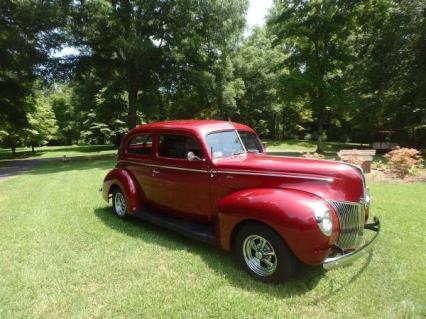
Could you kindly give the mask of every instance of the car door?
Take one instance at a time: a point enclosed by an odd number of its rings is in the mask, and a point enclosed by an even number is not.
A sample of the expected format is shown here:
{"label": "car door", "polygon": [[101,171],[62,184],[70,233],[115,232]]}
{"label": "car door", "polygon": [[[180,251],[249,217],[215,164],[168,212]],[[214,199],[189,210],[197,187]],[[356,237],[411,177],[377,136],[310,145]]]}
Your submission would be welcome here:
{"label": "car door", "polygon": [[[211,215],[209,173],[208,162],[199,142],[195,136],[183,133],[166,133],[157,135],[157,143],[156,166],[152,168],[151,200],[156,207],[164,211],[184,218],[201,221],[211,221]],[[187,152],[193,152],[197,159],[190,161],[187,158]]]}
{"label": "car door", "polygon": [[152,196],[152,184],[153,180],[152,173],[152,166],[155,162],[153,138],[153,134],[150,132],[141,132],[143,133],[138,133],[130,137],[124,147],[125,157],[119,161],[120,167],[125,168],[136,178],[140,187],[141,193],[140,195],[144,205],[148,204],[149,200]]}

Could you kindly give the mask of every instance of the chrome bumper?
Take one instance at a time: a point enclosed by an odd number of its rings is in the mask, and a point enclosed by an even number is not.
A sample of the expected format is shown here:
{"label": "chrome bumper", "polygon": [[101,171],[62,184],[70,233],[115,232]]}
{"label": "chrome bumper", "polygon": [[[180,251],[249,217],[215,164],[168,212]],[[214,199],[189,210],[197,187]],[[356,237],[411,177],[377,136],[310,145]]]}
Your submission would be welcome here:
{"label": "chrome bumper", "polygon": [[380,222],[378,218],[374,216],[373,223],[367,224],[363,228],[369,230],[376,232],[375,233],[374,237],[368,242],[363,245],[357,249],[348,253],[334,257],[327,258],[323,263],[323,267],[327,270],[345,266],[350,264],[362,256],[369,252],[370,252],[377,240],[378,236],[380,232]]}

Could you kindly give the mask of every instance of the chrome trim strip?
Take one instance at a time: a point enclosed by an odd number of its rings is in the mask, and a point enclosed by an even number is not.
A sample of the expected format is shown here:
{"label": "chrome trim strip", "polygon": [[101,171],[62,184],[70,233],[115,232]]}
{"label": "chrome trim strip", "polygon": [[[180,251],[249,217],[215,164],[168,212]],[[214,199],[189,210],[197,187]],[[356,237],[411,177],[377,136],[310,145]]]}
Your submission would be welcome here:
{"label": "chrome trim strip", "polygon": [[371,240],[360,247],[358,249],[347,254],[344,254],[336,257],[332,257],[326,258],[323,264],[324,269],[328,270],[333,269],[340,267],[343,267],[352,263],[357,259],[361,257],[367,253],[370,252],[373,247],[376,243],[380,232],[380,222],[378,218],[374,216],[374,222],[371,224],[366,224],[364,228],[372,231],[376,232],[374,236]]}
{"label": "chrome trim strip", "polygon": [[178,167],[161,165],[152,164],[142,163],[126,160],[119,160],[119,162],[129,163],[132,164],[149,167],[160,168],[170,169],[174,170],[185,171],[195,172],[202,173],[208,173],[210,172],[206,170],[192,169]]}
{"label": "chrome trim strip", "polygon": [[246,154],[248,153],[246,148],[237,129],[235,129],[235,131],[243,148],[244,149],[244,153]]}
{"label": "chrome trim strip", "polygon": [[214,170],[213,173],[224,174],[246,175],[261,176],[280,177],[284,177],[300,179],[305,179],[322,181],[331,182],[333,181],[333,178],[313,177],[314,176],[293,175],[288,174],[270,173],[265,173],[246,171],[241,171],[221,170]]}
{"label": "chrome trim strip", "polygon": [[[300,179],[316,180],[321,181],[332,182],[334,178],[326,178],[318,177],[304,176],[296,175],[282,174],[266,173],[262,173],[247,171],[238,171],[218,170],[214,170],[210,172],[216,174],[227,174],[244,175],[261,176],[280,177],[284,177]],[[126,160],[118,160],[121,162],[139,165],[141,166],[152,167],[171,169],[182,171],[187,171],[203,173],[210,173],[208,170],[191,169],[171,166],[160,165],[143,163]]]}

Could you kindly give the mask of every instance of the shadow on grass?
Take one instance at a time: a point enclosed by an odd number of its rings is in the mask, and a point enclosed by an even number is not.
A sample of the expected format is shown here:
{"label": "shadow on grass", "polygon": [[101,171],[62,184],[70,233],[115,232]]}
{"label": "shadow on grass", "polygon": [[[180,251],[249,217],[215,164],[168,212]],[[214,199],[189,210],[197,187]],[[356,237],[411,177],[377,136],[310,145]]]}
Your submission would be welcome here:
{"label": "shadow on grass", "polygon": [[28,172],[28,174],[36,175],[56,173],[68,171],[77,171],[95,169],[102,169],[104,170],[111,169],[115,166],[116,162],[115,157],[111,157],[111,159],[99,159],[87,160],[64,162],[59,161],[42,163]]}
{"label": "shadow on grass", "polygon": [[328,292],[328,293],[320,297],[315,299],[312,304],[316,304],[327,300],[331,298],[337,294],[342,290],[357,280],[362,274],[366,269],[371,262],[373,254],[373,251],[370,251],[366,260],[364,264],[359,268],[357,272],[350,277],[346,282],[340,282],[330,281]]}
{"label": "shadow on grass", "polygon": [[63,153],[72,152],[81,153],[82,156],[85,153],[90,153],[106,151],[115,150],[117,149],[112,145],[77,145],[75,146],[52,146],[46,147],[36,148],[34,153],[29,149],[18,149],[15,156],[12,155],[11,150],[7,149],[0,149],[0,159],[15,159],[36,158],[41,156],[46,153],[58,153],[58,157],[62,157]]}
{"label": "shadow on grass", "polygon": [[56,147],[52,147],[40,150],[40,152],[82,152],[80,153],[96,152],[114,150],[118,150],[112,145],[75,145],[77,146],[60,147],[62,146]]}
{"label": "shadow on grass", "polygon": [[257,281],[244,272],[244,270],[239,266],[230,253],[225,252],[216,247],[205,244],[185,237],[163,228],[135,219],[127,220],[123,221],[115,216],[110,207],[101,208],[95,209],[94,214],[106,225],[112,229],[133,238],[165,247],[171,250],[186,250],[200,256],[208,266],[220,276],[226,278],[231,285],[247,290],[260,291],[278,298],[287,298],[293,296],[303,295],[316,287],[320,279],[324,276],[325,272],[322,267],[314,267],[302,266],[299,270],[295,277],[291,280],[282,284],[275,285],[267,284]]}

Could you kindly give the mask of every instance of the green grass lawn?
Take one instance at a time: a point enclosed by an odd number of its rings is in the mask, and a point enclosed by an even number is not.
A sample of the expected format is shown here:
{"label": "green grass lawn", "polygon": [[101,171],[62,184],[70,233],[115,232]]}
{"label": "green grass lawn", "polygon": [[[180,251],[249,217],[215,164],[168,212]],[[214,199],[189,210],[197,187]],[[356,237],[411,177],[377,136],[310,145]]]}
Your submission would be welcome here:
{"label": "green grass lawn", "polygon": [[[266,140],[267,146],[267,150],[271,152],[287,151],[294,152],[314,152],[316,149],[316,142],[307,140],[286,140],[278,141]],[[336,153],[342,149],[362,149],[369,148],[368,144],[351,143],[331,142],[324,142],[324,149],[326,153]]]}
{"label": "green grass lawn", "polygon": [[46,165],[26,174],[0,181],[0,318],[31,317],[90,317],[179,318],[202,317],[231,318],[361,318],[420,318],[426,315],[425,231],[426,227],[426,184],[370,184],[373,201],[373,213],[381,218],[383,231],[373,255],[360,260],[350,267],[327,272],[319,268],[304,268],[295,280],[279,285],[269,285],[254,281],[240,269],[231,256],[215,248],[138,221],[122,221],[115,217],[98,192],[105,173],[114,165],[114,161],[100,160]]}
{"label": "green grass lawn", "polygon": [[13,157],[10,149],[0,148],[0,159],[25,158],[46,158],[63,157],[64,154],[68,157],[79,156],[84,156],[104,154],[116,154],[118,150],[111,145],[72,145],[70,146],[51,146],[35,147],[35,153],[32,153],[31,148],[17,148],[15,157]]}

